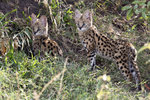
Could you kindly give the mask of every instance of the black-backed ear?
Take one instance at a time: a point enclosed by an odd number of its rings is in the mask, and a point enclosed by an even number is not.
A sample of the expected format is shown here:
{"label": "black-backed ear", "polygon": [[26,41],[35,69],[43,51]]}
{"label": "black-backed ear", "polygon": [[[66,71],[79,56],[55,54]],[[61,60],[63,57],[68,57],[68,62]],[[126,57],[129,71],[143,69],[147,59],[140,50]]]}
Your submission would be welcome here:
{"label": "black-backed ear", "polygon": [[91,22],[92,18],[92,12],[89,10],[87,10],[83,13],[83,17],[86,19],[90,20]]}
{"label": "black-backed ear", "polygon": [[40,19],[41,25],[45,27],[47,26],[47,17],[43,15],[40,17]]}
{"label": "black-backed ear", "polygon": [[77,9],[76,8],[75,13],[74,19],[77,20],[82,16],[81,12]]}
{"label": "black-backed ear", "polygon": [[32,12],[31,19],[32,17],[31,25],[33,25],[37,20],[37,18],[35,14],[33,13]]}

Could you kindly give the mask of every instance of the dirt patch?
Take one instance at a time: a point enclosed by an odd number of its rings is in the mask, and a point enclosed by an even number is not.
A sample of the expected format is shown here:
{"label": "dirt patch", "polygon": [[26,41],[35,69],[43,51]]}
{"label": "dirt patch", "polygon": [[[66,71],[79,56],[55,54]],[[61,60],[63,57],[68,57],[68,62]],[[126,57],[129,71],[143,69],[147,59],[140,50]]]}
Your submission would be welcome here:
{"label": "dirt patch", "polygon": [[0,12],[3,12],[5,14],[15,9],[17,9],[16,13],[12,13],[10,16],[13,18],[17,17],[21,18],[25,16],[23,15],[27,16],[31,15],[33,13],[38,14],[40,11],[41,13],[41,11],[43,7],[39,5],[37,1],[35,0],[7,0],[9,1],[4,1],[0,2]]}

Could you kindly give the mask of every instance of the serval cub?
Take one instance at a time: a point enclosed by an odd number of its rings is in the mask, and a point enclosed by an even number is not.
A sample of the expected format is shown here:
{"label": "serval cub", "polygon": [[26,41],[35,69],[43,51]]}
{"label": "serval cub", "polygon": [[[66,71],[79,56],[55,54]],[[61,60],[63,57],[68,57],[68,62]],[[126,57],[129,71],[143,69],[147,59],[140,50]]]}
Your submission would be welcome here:
{"label": "serval cub", "polygon": [[33,54],[34,56],[40,54],[40,58],[43,58],[45,55],[45,53],[49,53],[53,56],[55,56],[57,54],[61,56],[63,55],[63,53],[59,46],[55,41],[51,40],[48,36],[48,26],[47,17],[43,15],[44,16],[42,16],[38,19],[35,14],[32,14],[31,17],[32,18],[31,25],[33,32],[32,37],[33,39],[32,44],[32,48]]}
{"label": "serval cub", "polygon": [[137,89],[137,90],[141,90],[141,85],[140,83],[141,81],[139,69],[136,63],[136,50],[131,43],[129,43],[123,40],[114,40],[110,38],[109,38],[103,34],[98,32],[96,28],[92,23],[92,12],[88,10],[87,9],[84,13],[80,13],[79,9],[75,11],[75,15],[74,17],[78,32],[80,40],[83,46],[88,53],[87,55],[91,65],[91,69],[92,71],[95,67],[96,63],[96,54],[97,54],[107,59],[114,61],[118,67],[121,71],[123,75],[127,78],[128,81],[131,81],[133,77],[134,78],[136,83]]}

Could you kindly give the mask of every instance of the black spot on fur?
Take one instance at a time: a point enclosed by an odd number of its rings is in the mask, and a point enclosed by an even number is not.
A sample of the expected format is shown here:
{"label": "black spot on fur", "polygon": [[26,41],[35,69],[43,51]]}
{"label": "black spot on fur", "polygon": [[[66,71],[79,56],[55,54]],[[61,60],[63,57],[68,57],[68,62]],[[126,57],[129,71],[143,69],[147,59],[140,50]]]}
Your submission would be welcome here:
{"label": "black spot on fur", "polygon": [[55,53],[51,52],[51,55],[54,56],[54,54]]}
{"label": "black spot on fur", "polygon": [[121,65],[120,69],[122,70],[123,68]]}
{"label": "black spot on fur", "polygon": [[121,59],[120,62],[121,63],[122,63]]}
{"label": "black spot on fur", "polygon": [[96,34],[96,37],[98,37],[98,34]]}
{"label": "black spot on fur", "polygon": [[52,46],[52,43],[50,43],[50,46]]}
{"label": "black spot on fur", "polygon": [[109,54],[110,55],[111,55],[110,51]]}
{"label": "black spot on fur", "polygon": [[46,43],[44,42],[41,43],[45,46],[43,47],[46,47]]}
{"label": "black spot on fur", "polygon": [[47,40],[48,38],[49,37],[45,36],[44,35],[43,40]]}
{"label": "black spot on fur", "polygon": [[121,58],[121,56],[118,56],[118,58]]}
{"label": "black spot on fur", "polygon": [[50,48],[51,52],[53,49],[54,48]]}
{"label": "black spot on fur", "polygon": [[132,73],[135,71],[132,69],[131,72]]}
{"label": "black spot on fur", "polygon": [[92,32],[93,33],[95,33],[93,29]]}
{"label": "black spot on fur", "polygon": [[100,36],[98,36],[98,41],[100,41]]}

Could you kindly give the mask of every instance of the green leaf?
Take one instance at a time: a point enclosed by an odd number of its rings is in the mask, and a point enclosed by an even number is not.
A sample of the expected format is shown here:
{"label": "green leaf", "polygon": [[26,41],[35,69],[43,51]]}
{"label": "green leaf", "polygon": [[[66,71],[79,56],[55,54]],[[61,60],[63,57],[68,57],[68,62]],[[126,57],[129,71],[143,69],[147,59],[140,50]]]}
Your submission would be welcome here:
{"label": "green leaf", "polygon": [[74,12],[70,10],[72,9],[70,9],[66,12],[70,14]]}
{"label": "green leaf", "polygon": [[33,19],[29,16],[30,17],[28,17],[30,21]]}
{"label": "green leaf", "polygon": [[128,6],[125,6],[122,8],[122,12],[123,11],[127,10],[131,8],[131,6],[127,5]]}
{"label": "green leaf", "polygon": [[137,25],[133,25],[132,28],[133,31]]}
{"label": "green leaf", "polygon": [[126,20],[130,20],[133,15],[133,9],[129,9],[127,12],[126,18],[128,19]]}
{"label": "green leaf", "polygon": [[146,14],[149,16],[150,16],[150,11]]}
{"label": "green leaf", "polygon": [[150,8],[150,0],[147,4],[147,7]]}
{"label": "green leaf", "polygon": [[142,8],[142,12],[146,12],[148,10],[146,8]]}
{"label": "green leaf", "polygon": [[132,4],[140,4],[140,5],[144,3],[145,5],[146,0],[141,1],[137,0],[139,1],[133,1]]}
{"label": "green leaf", "polygon": [[28,38],[31,39],[29,30],[27,29],[26,28],[24,32]]}
{"label": "green leaf", "polygon": [[146,14],[144,13],[146,12],[142,12],[142,16],[145,20],[146,19],[148,18]]}
{"label": "green leaf", "polygon": [[135,11],[135,15],[136,13],[138,15],[141,11],[140,12],[137,8]]}
{"label": "green leaf", "polygon": [[1,18],[0,22],[6,17],[10,14],[17,11],[16,10],[16,9],[13,10],[7,13]]}
{"label": "green leaf", "polygon": [[7,66],[8,59],[9,58],[5,57],[5,63]]}
{"label": "green leaf", "polygon": [[133,1],[132,4],[137,4],[141,3],[141,1]]}
{"label": "green leaf", "polygon": [[138,7],[138,5],[136,3],[134,6],[135,11]]}
{"label": "green leaf", "polygon": [[147,6],[146,5],[145,3],[141,2],[139,5],[143,7]]}

